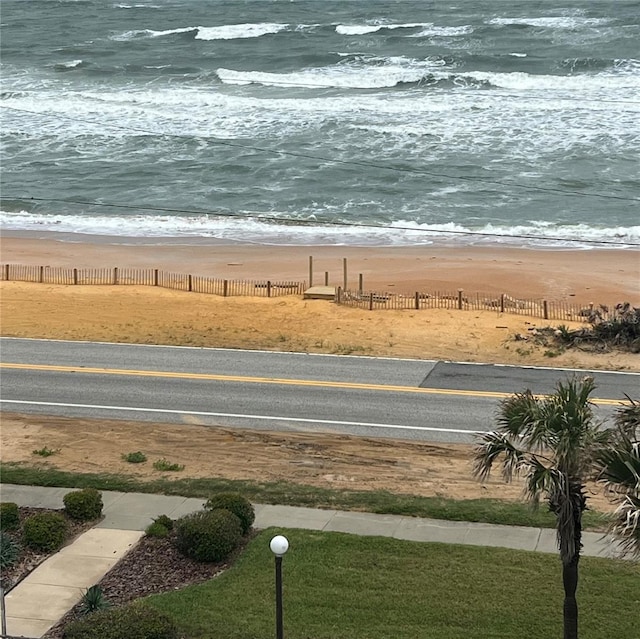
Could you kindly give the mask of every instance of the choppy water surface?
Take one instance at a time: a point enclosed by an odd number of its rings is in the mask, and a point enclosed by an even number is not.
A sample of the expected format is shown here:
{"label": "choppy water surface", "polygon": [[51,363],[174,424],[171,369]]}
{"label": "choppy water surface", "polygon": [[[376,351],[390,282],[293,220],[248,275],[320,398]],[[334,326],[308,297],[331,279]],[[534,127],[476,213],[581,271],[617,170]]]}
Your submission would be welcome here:
{"label": "choppy water surface", "polygon": [[[640,2],[634,0],[501,1],[276,0],[1,0],[2,72],[2,227],[130,236],[188,236],[271,243],[410,244],[435,241],[565,246],[576,240],[601,240],[628,246],[640,240]],[[335,223],[390,225],[387,229],[330,226]],[[521,236],[561,238],[561,242],[525,239]],[[503,236],[460,235],[462,230]]]}

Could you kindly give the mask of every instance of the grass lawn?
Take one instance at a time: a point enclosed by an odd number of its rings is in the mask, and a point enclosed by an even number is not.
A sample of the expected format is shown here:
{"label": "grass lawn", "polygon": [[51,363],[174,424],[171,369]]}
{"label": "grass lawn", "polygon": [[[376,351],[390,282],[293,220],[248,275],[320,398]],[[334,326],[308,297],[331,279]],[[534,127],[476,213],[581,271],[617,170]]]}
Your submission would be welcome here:
{"label": "grass lawn", "polygon": [[[271,529],[260,533],[230,570],[212,581],[172,593],[151,597],[149,603],[173,616],[187,639],[265,639],[275,636],[274,603],[274,561],[268,542],[275,533],[283,533],[290,539],[290,549],[283,561],[285,638],[290,639],[493,639],[548,639],[562,636],[562,608],[563,598],[560,561],[557,556],[518,551],[439,544],[427,544],[374,537],[359,537],[345,534]],[[606,559],[582,558],[578,597],[581,639],[638,639],[640,616],[640,566]]]}
{"label": "grass lawn", "polygon": [[[396,494],[383,491],[358,491],[336,490],[286,482],[255,482],[217,478],[156,480],[145,481],[122,475],[73,473],[44,468],[36,468],[14,463],[5,463],[0,466],[2,483],[77,488],[91,487],[100,490],[151,493],[189,497],[207,498],[217,492],[239,492],[252,501],[258,503],[350,510],[450,520],[551,528],[555,526],[555,517],[542,505],[538,511],[533,512],[526,504],[492,499],[455,500],[443,498]],[[586,511],[583,515],[583,528],[603,530],[606,525],[605,515],[594,511]]]}

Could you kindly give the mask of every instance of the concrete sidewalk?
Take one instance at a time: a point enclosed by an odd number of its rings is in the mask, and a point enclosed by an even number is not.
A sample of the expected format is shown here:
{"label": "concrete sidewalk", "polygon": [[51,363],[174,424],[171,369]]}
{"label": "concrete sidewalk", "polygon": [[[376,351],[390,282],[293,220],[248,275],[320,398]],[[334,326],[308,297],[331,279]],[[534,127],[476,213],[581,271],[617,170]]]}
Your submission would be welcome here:
{"label": "concrete sidewalk", "polygon": [[[138,540],[154,517],[165,514],[174,519],[201,509],[204,503],[202,499],[146,494],[102,491],[104,518],[99,524],[42,564],[6,596],[6,612],[9,635],[39,637],[80,600],[84,590],[97,582]],[[256,513],[255,527],[261,529],[272,527],[333,531],[361,535],[382,536],[421,542],[435,542],[500,547],[549,553],[557,553],[554,529],[546,529],[448,521],[398,516],[283,506],[254,504]],[[1,484],[0,501],[14,502],[21,506],[63,509],[63,497],[71,489]],[[618,548],[612,539],[600,533],[583,533],[583,556],[617,557]]]}

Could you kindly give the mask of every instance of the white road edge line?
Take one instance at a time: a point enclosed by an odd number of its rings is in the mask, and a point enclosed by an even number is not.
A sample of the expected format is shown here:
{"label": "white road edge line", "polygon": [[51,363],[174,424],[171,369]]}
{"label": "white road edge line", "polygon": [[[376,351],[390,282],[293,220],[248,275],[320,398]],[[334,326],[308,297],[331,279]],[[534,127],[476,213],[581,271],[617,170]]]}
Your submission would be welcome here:
{"label": "white road edge line", "polygon": [[478,431],[459,429],[427,427],[391,424],[341,421],[277,416],[271,416],[195,411],[168,409],[95,405],[48,402],[42,402],[23,400],[9,400],[0,398],[0,403],[9,404],[74,408],[87,408],[97,410],[129,412],[143,412],[163,414],[189,415],[198,416],[252,419],[266,421],[286,421],[299,423],[322,424],[340,426],[356,426],[373,428],[451,433],[471,435],[482,434],[486,431]]}

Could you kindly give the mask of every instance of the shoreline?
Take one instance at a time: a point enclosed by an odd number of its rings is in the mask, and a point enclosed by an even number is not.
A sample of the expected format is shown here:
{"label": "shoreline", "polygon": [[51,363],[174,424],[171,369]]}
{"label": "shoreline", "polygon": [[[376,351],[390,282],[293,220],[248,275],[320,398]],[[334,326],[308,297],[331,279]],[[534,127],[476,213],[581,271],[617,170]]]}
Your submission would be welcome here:
{"label": "shoreline", "polygon": [[445,246],[433,244],[416,246],[274,245],[226,242],[210,238],[131,238],[87,235],[5,231],[0,238],[1,263],[83,268],[158,268],[175,272],[229,279],[309,280],[309,256],[313,257],[314,284],[324,284],[325,272],[329,272],[329,285],[343,285],[343,259],[347,260],[348,286],[356,289],[359,273],[363,276],[364,288],[368,290],[404,292],[421,291],[454,291],[461,288],[469,292],[504,293],[523,298],[534,298],[582,303],[611,304],[628,301],[637,306],[640,302],[640,251],[635,249],[577,249],[519,248],[504,246]]}

